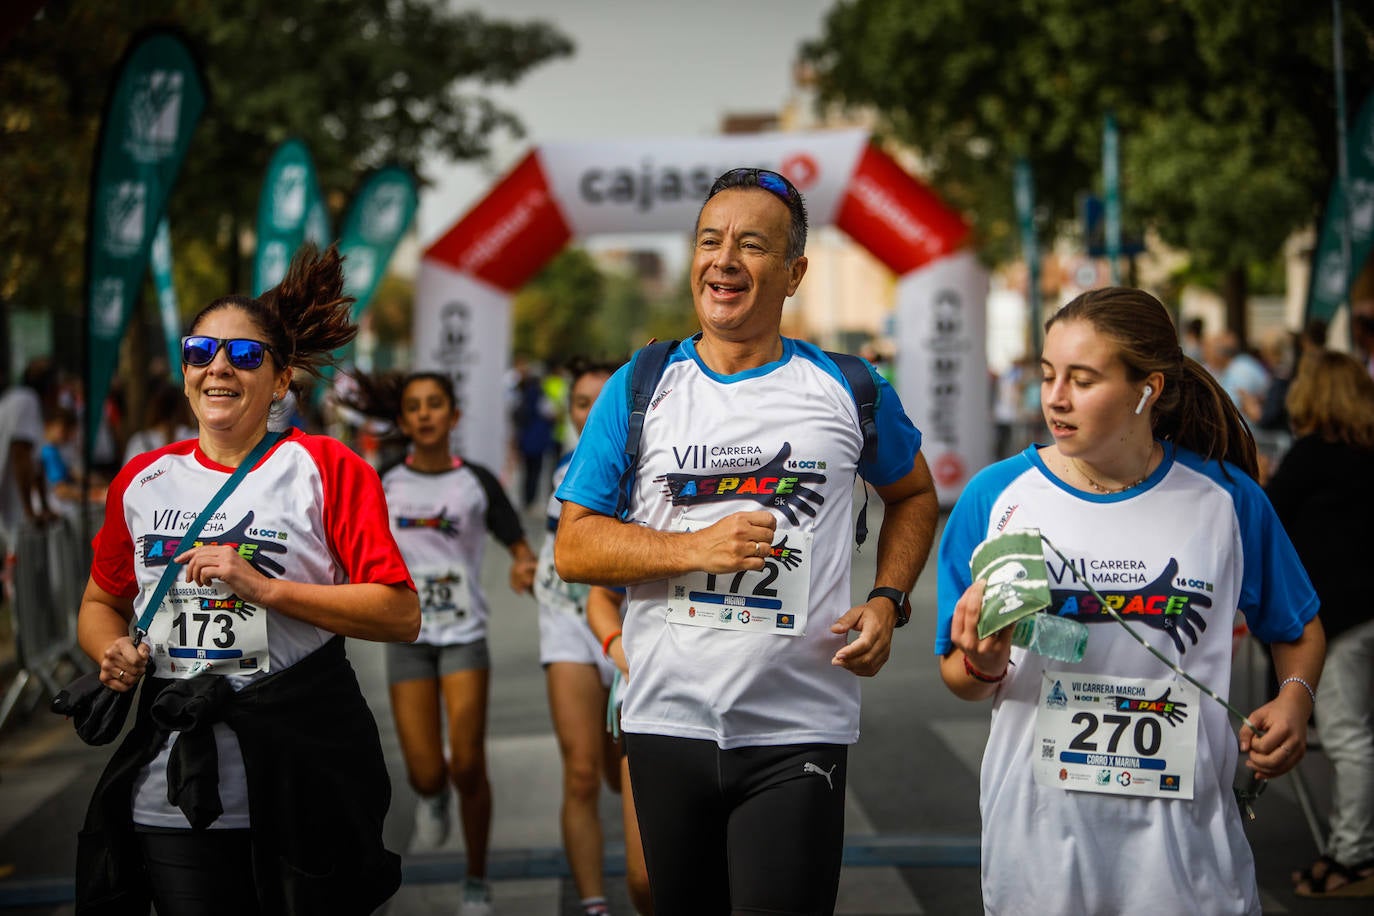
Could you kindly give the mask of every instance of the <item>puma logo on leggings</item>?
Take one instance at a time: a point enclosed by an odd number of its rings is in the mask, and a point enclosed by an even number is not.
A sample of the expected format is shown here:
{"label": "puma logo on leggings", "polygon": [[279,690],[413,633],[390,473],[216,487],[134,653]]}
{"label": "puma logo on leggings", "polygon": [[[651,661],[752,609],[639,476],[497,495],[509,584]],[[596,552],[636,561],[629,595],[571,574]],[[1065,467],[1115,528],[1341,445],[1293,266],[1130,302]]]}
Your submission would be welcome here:
{"label": "puma logo on leggings", "polygon": [[829,771],[824,770],[815,764],[810,762],[803,763],[803,773],[808,774],[812,773],[820,775],[825,778],[829,787],[833,790],[833,783],[831,779],[831,775],[838,764],[833,764]]}

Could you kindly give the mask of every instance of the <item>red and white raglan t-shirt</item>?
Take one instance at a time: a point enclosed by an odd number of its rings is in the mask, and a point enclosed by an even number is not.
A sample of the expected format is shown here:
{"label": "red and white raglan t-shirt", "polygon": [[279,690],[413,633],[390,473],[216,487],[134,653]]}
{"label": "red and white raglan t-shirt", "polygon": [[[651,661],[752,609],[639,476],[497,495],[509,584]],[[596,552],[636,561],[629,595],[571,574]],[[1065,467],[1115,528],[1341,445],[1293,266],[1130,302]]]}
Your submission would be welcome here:
{"label": "red and white raglan t-shirt", "polygon": [[[389,529],[385,497],[375,470],[338,440],[292,431],[244,478],[205,525],[196,544],[234,544],[252,567],[270,577],[312,584],[372,583],[413,587],[404,561]],[[122,469],[108,489],[105,523],[94,539],[92,579],[104,591],[133,601],[135,618],[141,615],[168,562],[193,545],[182,542],[182,536],[234,469],[211,462],[192,439],[137,456]],[[203,587],[182,578],[173,585],[148,629],[157,677],[226,676],[237,690],[256,677],[290,666],[321,647],[336,634],[238,597],[221,581]],[[232,732],[225,724],[215,724],[223,815],[212,825],[217,828],[248,827],[248,809],[242,757]],[[165,767],[170,747],[165,747],[135,783],[134,822],[153,826],[188,827],[182,812],[167,802]]]}

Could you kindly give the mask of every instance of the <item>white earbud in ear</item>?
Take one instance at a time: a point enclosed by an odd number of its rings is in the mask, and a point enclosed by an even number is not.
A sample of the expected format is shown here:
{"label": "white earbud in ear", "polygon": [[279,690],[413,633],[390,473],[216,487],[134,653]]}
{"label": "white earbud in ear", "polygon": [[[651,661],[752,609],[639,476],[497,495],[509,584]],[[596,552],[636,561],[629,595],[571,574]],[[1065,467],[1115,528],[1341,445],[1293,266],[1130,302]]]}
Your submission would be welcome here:
{"label": "white earbud in ear", "polygon": [[1147,404],[1150,397],[1153,393],[1153,388],[1149,385],[1145,385],[1142,392],[1141,398],[1136,407],[1134,413],[1138,415],[1142,414]]}

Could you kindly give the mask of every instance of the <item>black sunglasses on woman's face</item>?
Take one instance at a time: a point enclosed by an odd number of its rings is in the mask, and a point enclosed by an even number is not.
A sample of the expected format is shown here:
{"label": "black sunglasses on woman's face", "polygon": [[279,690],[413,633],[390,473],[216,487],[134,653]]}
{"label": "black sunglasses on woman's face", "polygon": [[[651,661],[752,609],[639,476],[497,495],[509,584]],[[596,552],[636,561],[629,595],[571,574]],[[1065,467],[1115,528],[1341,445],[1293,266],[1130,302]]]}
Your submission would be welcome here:
{"label": "black sunglasses on woman's face", "polygon": [[198,335],[182,337],[182,357],[185,364],[194,367],[202,367],[210,364],[221,347],[225,349],[227,359],[233,367],[245,370],[255,369],[262,365],[265,353],[272,352],[272,348],[264,342],[244,338],[222,339]]}

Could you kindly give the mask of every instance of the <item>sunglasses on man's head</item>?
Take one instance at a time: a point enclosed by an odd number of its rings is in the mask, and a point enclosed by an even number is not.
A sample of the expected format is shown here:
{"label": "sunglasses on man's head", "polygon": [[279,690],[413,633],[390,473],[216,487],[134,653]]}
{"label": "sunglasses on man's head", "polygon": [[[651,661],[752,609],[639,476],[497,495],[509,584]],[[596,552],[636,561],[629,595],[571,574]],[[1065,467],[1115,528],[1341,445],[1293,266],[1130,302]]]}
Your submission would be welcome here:
{"label": "sunglasses on man's head", "polygon": [[263,342],[251,339],[236,338],[232,339],[219,339],[206,336],[193,335],[182,338],[182,357],[185,364],[194,367],[202,367],[210,364],[222,346],[229,363],[236,368],[246,370],[255,369],[262,365],[265,353],[272,349]]}
{"label": "sunglasses on man's head", "polygon": [[741,179],[751,181],[757,186],[774,194],[790,206],[796,197],[796,192],[786,178],[774,171],[758,168],[737,168],[726,172],[717,178],[708,197],[729,186],[733,186],[732,182]]}

